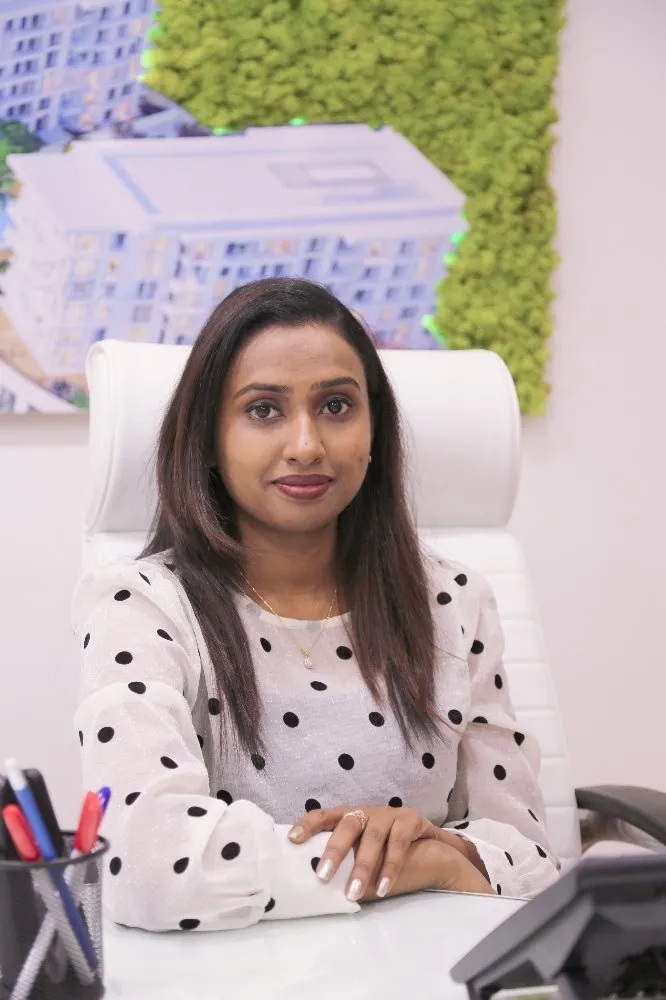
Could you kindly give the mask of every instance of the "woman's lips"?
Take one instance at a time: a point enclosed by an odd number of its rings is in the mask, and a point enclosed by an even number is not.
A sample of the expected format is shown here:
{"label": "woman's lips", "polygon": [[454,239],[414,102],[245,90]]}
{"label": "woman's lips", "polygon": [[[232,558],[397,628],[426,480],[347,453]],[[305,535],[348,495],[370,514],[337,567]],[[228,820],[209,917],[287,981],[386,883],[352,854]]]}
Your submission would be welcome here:
{"label": "woman's lips", "polygon": [[287,476],[274,481],[273,485],[285,496],[291,499],[303,501],[318,499],[328,491],[333,481],[330,477],[316,475],[314,476]]}

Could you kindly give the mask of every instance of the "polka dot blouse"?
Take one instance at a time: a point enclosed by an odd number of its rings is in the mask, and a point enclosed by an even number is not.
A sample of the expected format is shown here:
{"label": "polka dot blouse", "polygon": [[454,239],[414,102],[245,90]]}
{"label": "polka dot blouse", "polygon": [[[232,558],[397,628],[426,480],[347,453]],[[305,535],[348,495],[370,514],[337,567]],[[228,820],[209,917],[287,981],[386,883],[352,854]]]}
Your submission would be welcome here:
{"label": "polka dot blouse", "polygon": [[361,678],[348,635],[348,615],[329,619],[313,649],[314,670],[306,670],[298,646],[308,646],[321,624],[277,619],[242,595],[236,598],[253,655],[264,710],[265,750],[246,755],[225,730],[212,667],[192,607],[168,559],[155,558],[119,563],[85,575],[74,592],[73,619],[82,654],[82,698],[75,721],[81,746],[85,787],[111,786],[112,796],[105,827],[111,843],[105,892],[109,913],[119,923],[154,930],[208,930],[244,927],[260,920],[349,912],[359,909],[343,897],[352,859],[328,885],[319,881],[313,871],[330,835],[323,833],[300,847],[287,840],[288,829],[306,810],[343,804],[406,805],[475,844],[496,893],[530,898],[557,877],[558,863],[549,849],[537,779],[540,752],[533,738],[517,729],[502,663],[503,639],[492,591],[482,578],[458,565],[428,561],[432,607],[438,631],[437,696],[442,719],[441,740],[421,741],[409,752],[388,705],[374,702]]}

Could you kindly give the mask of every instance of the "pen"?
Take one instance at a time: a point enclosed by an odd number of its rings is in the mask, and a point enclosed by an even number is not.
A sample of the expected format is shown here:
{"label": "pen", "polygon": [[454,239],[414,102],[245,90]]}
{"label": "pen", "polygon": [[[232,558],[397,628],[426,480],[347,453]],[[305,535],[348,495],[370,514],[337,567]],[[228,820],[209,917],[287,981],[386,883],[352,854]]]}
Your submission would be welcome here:
{"label": "pen", "polygon": [[103,804],[99,794],[91,791],[85,795],[74,840],[74,848],[70,857],[74,858],[89,853],[95,845],[104,810]]}
{"label": "pen", "polygon": [[108,786],[104,786],[99,789],[97,794],[99,798],[102,805],[102,818],[106,812],[111,796],[111,790]]}
{"label": "pen", "polygon": [[[41,854],[45,860],[54,860],[58,857],[31,790],[15,760],[11,759],[5,763],[5,772]],[[95,971],[98,967],[98,960],[87,929],[61,872],[53,869],[50,874],[72,929],[90,967]]]}
{"label": "pen", "polygon": [[[48,914],[46,920],[51,922],[54,932],[57,927],[80,982],[86,984],[92,983],[94,978],[78,940],[75,935],[63,906],[63,902],[45,870],[34,870],[30,872],[33,883],[43,902]],[[30,864],[40,860],[41,854],[26,820],[19,807],[12,804],[2,810],[3,819],[21,860]],[[52,936],[52,932],[37,964],[26,972],[26,962],[14,986],[10,1000],[21,1000],[28,995],[47,952]]]}

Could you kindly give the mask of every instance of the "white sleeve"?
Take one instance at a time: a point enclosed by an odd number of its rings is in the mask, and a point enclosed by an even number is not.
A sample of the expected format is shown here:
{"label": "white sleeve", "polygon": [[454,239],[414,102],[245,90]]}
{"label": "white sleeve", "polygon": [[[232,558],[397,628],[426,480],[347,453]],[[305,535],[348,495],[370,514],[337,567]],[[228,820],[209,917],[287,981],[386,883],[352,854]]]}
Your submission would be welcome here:
{"label": "white sleeve", "polygon": [[491,885],[498,894],[530,899],[557,878],[560,865],[548,846],[543,802],[537,779],[540,762],[540,749],[533,737],[518,730],[502,662],[504,639],[494,596],[484,580],[476,631],[470,638],[471,648],[468,659],[471,682],[471,715],[460,744],[457,776],[452,795],[446,829],[459,834],[474,844],[487,872]]}
{"label": "white sleeve", "polygon": [[314,875],[312,859],[323,853],[329,834],[322,834],[299,847],[287,840],[288,826],[275,825],[271,817],[249,801],[237,801],[230,805],[210,796],[209,778],[191,717],[201,675],[195,637],[170,571],[146,560],[119,564],[85,575],[77,586],[73,602],[73,625],[82,649],[82,700],[74,719],[82,750],[85,788],[111,787],[112,795],[103,831],[112,844],[106,857],[105,900],[112,919],[122,924],[158,931],[178,929],[212,930],[245,927],[259,920],[356,911],[359,906],[346,901],[343,890],[353,862],[350,857],[330,884],[324,884]]}

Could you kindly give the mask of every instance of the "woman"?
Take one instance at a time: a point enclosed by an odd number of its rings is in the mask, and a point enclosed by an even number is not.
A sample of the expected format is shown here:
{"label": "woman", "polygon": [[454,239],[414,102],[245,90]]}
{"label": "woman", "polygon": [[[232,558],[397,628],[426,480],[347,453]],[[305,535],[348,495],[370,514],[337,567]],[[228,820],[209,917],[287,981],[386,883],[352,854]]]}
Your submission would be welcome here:
{"label": "woman", "polygon": [[234,928],[269,919],[357,910],[358,902],[431,887],[530,897],[556,878],[557,862],[548,849],[537,779],[538,747],[516,728],[501,661],[502,635],[493,597],[486,581],[464,568],[421,553],[405,498],[399,422],[395,399],[370,338],[348,309],[320,286],[298,279],[269,279],[242,286],[217,306],[194,346],[161,428],[157,467],[159,505],[151,538],[141,558],[84,575],[74,598],[74,622],[83,650],[83,699],[77,715],[86,787],[111,786],[108,904],[117,922],[157,930]]}

